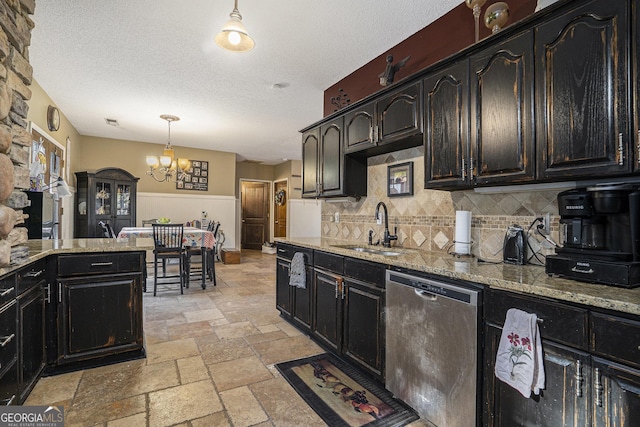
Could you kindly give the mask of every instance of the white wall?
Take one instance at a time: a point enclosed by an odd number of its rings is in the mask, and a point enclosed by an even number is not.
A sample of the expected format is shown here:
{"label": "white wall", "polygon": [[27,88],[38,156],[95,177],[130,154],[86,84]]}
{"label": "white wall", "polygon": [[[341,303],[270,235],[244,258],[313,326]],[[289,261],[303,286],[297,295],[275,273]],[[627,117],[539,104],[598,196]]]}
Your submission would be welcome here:
{"label": "white wall", "polygon": [[321,208],[322,202],[318,200],[294,199],[288,199],[287,225],[288,227],[287,237],[291,238],[300,237],[321,237]]}
{"label": "white wall", "polygon": [[224,248],[234,248],[239,247],[236,242],[236,200],[234,196],[222,196],[195,194],[145,193],[140,191],[137,195],[137,210],[136,217],[138,226],[142,226],[142,220],[163,217],[170,218],[173,223],[182,223],[194,220],[199,220],[204,209],[208,214],[208,219],[221,222],[221,229],[225,234]]}

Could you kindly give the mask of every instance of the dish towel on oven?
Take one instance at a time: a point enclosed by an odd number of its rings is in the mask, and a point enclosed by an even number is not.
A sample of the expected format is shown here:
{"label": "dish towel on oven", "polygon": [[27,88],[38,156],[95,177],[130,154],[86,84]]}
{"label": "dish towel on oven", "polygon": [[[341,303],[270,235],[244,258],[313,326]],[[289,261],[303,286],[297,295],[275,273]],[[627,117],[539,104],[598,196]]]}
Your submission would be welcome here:
{"label": "dish towel on oven", "polygon": [[502,332],[496,357],[495,372],[496,377],[517,390],[526,398],[530,397],[532,392],[538,394],[545,384],[545,377],[541,342],[536,314],[531,314],[515,308],[511,308],[507,311],[505,323]]}
{"label": "dish towel on oven", "polygon": [[300,252],[296,252],[292,259],[290,268],[289,285],[304,289],[306,286],[306,274],[304,254]]}

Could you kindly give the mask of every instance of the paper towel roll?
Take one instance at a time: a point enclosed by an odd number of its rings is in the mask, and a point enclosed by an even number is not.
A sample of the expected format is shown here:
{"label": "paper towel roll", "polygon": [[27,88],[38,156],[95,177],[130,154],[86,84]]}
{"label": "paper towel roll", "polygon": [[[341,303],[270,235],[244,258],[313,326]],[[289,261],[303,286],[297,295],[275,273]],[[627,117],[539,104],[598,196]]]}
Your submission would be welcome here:
{"label": "paper towel roll", "polygon": [[454,239],[455,243],[455,248],[454,252],[457,254],[470,254],[471,242],[471,211],[456,211],[455,231],[455,235]]}

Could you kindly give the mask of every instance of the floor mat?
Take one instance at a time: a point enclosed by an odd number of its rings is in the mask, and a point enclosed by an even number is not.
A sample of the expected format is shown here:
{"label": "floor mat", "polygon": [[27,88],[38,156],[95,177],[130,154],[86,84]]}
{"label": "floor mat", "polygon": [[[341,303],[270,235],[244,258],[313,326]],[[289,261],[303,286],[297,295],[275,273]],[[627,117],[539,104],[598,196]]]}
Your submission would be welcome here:
{"label": "floor mat", "polygon": [[333,427],[342,426],[349,427],[372,426],[403,426],[419,418],[417,414],[404,403],[393,398],[391,394],[379,384],[364,376],[347,364],[328,354],[321,354],[312,357],[276,364],[276,368],[298,393],[328,425]]}

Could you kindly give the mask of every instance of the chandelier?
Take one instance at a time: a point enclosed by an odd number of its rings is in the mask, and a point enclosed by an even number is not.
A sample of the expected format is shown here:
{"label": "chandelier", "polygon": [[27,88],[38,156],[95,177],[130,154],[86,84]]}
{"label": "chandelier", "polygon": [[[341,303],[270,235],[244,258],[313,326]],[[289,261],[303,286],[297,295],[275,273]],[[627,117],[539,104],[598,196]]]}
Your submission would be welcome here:
{"label": "chandelier", "polygon": [[185,172],[190,169],[191,163],[188,159],[182,158],[175,159],[174,150],[171,144],[171,123],[180,120],[179,117],[171,115],[161,115],[160,118],[167,121],[168,125],[168,137],[166,145],[161,156],[154,156],[150,155],[146,156],[146,162],[150,169],[145,173],[150,176],[155,180],[159,182],[177,182],[184,179]]}

